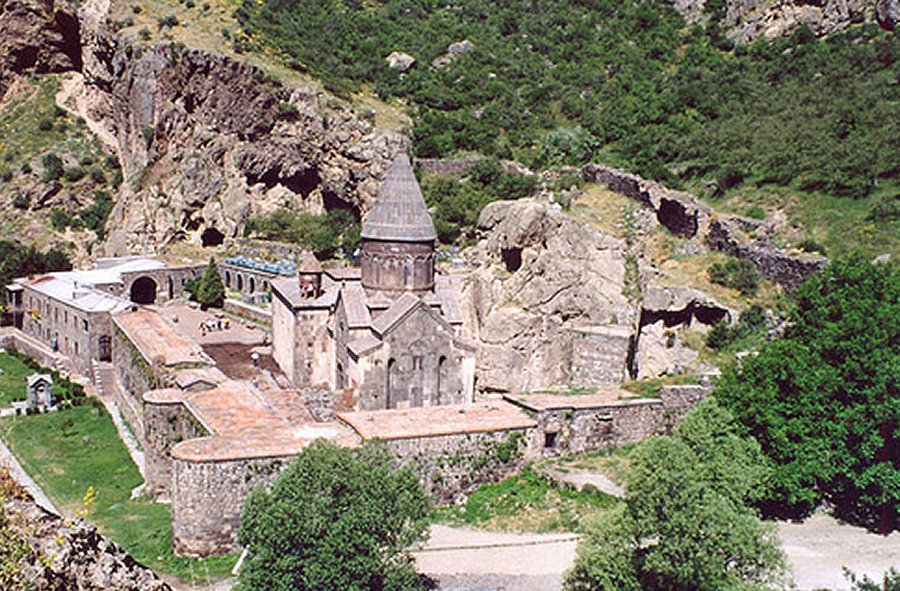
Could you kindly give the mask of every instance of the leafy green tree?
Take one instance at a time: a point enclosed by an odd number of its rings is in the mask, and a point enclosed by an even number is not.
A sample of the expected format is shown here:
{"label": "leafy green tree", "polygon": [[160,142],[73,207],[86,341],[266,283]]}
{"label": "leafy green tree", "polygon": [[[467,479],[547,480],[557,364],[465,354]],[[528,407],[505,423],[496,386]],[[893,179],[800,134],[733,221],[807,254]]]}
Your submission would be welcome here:
{"label": "leafy green tree", "polygon": [[708,269],[708,275],[711,282],[738,290],[743,296],[755,294],[759,284],[759,274],[752,262],[746,259],[730,258],[723,263],[715,263]]}
{"label": "leafy green tree", "polygon": [[841,516],[874,526],[897,527],[897,509],[900,502],[900,396],[897,389],[900,376],[900,272],[894,264],[873,264],[858,256],[835,262],[809,279],[794,292],[795,304],[785,338],[763,345],[758,355],[745,358],[741,364],[725,369],[716,397],[737,416],[742,433],[754,436],[774,465],[773,490],[765,509],[802,516],[823,500],[833,502]]}
{"label": "leafy green tree", "polygon": [[733,416],[713,400],[708,400],[691,411],[673,437],[658,437],[645,441],[634,450],[626,480],[626,502],[588,526],[584,540],[579,546],[575,565],[565,582],[566,591],[649,590],[742,590],[770,588],[783,581],[785,570],[785,559],[778,546],[774,528],[762,523],[748,504],[763,493],[767,470],[758,443],[737,434]]}
{"label": "leafy green tree", "polygon": [[201,306],[221,308],[224,304],[225,294],[225,288],[217,266],[212,257],[202,276],[197,287],[196,296]]}
{"label": "leafy green tree", "polygon": [[424,538],[427,527],[428,504],[426,495],[414,473],[409,468],[393,469],[391,456],[384,445],[367,443],[356,450],[316,440],[269,486],[256,488],[245,502],[239,539],[249,552],[240,576],[240,587],[246,591],[286,590],[307,591],[404,591],[424,588],[405,549]]}

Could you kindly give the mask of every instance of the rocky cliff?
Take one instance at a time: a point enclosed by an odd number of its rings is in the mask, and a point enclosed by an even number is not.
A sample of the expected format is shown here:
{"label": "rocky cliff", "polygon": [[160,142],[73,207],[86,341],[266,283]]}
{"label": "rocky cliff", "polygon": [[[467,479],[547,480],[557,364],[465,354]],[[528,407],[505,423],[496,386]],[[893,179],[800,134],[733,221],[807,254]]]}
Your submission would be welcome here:
{"label": "rocky cliff", "polygon": [[55,591],[74,589],[81,591],[171,591],[171,587],[150,570],[137,562],[120,546],[101,535],[93,526],[80,522],[68,521],[39,507],[25,490],[14,481],[5,469],[0,469],[0,491],[3,499],[0,505],[0,546],[3,562],[0,572],[0,587],[10,590]]}
{"label": "rocky cliff", "polygon": [[[570,384],[573,328],[617,326],[627,331],[633,330],[638,310],[624,295],[626,282],[624,246],[622,241],[581,224],[546,204],[530,200],[493,202],[485,208],[479,219],[479,230],[484,238],[466,255],[479,266],[465,281],[464,296],[468,315],[479,343],[478,362],[478,385],[481,389],[523,391]],[[619,362],[619,373],[624,375],[625,356]]]}
{"label": "rocky cliff", "polygon": [[[819,36],[843,30],[852,23],[867,21],[876,21],[885,28],[893,30],[900,19],[900,2],[895,0],[724,0],[725,8],[720,23],[729,38],[740,44],[749,43],[758,38],[772,38],[788,34],[804,24]],[[689,21],[694,22],[709,18],[706,0],[671,0],[675,8]]]}
{"label": "rocky cliff", "polygon": [[300,211],[320,212],[338,205],[362,212],[371,205],[381,172],[406,139],[396,134],[383,133],[359,117],[347,104],[316,88],[288,88],[259,69],[229,58],[166,43],[142,52],[132,49],[131,41],[113,33],[104,21],[101,0],[90,0],[81,9],[84,93],[88,119],[105,130],[122,162],[125,182],[111,218],[106,253],[151,252],[176,240],[209,241],[235,236],[248,217],[284,206]]}
{"label": "rocky cliff", "polygon": [[108,236],[102,250],[105,254],[153,253],[176,241],[215,243],[238,234],[248,217],[283,207],[316,213],[340,206],[361,213],[371,205],[381,174],[395,152],[409,140],[398,133],[379,130],[345,102],[312,85],[288,87],[255,67],[230,58],[169,43],[151,46],[108,24],[106,0],[89,0],[78,7],[67,0],[1,0],[0,5],[0,98],[24,74],[70,71],[57,100],[89,128],[120,161],[124,179],[115,196],[115,207],[107,224]]}

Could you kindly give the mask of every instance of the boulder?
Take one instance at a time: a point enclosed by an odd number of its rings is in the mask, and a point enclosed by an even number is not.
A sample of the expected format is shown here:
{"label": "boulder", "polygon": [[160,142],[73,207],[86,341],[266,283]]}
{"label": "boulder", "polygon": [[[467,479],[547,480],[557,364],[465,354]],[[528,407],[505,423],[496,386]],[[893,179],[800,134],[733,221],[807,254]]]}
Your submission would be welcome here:
{"label": "boulder", "polygon": [[411,69],[416,64],[416,59],[411,55],[401,52],[395,51],[388,55],[386,59],[389,68],[401,72],[405,72]]}

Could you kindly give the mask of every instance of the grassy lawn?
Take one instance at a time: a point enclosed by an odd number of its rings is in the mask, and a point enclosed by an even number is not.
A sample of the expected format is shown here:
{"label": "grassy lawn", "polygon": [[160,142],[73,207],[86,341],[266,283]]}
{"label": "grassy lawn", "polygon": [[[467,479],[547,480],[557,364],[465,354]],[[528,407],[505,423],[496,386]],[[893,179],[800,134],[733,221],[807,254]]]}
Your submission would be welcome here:
{"label": "grassy lawn", "polygon": [[172,548],[171,512],[169,506],[144,499],[130,500],[131,490],[141,484],[142,479],[104,408],[87,405],[56,413],[26,417],[14,417],[0,421],[0,435],[35,481],[64,513],[72,515],[85,507],[84,499],[89,486],[95,490],[95,499],[89,508],[89,519],[105,534],[120,543],[140,562],[156,570],[196,582],[220,578],[228,573],[236,560],[236,556],[217,557],[200,561],[173,556]]}
{"label": "grassy lawn", "polygon": [[0,376],[0,407],[9,406],[11,402],[26,399],[25,385],[27,376],[35,372],[22,361],[3,351],[0,355],[0,369],[3,373]]}
{"label": "grassy lawn", "polygon": [[483,485],[470,495],[464,505],[439,507],[434,512],[435,521],[455,525],[467,525],[491,530],[525,532],[556,532],[565,531],[576,532],[585,521],[611,507],[618,501],[612,497],[600,492],[592,491],[577,492],[557,485],[552,481],[527,468],[521,475],[511,477],[499,483]]}

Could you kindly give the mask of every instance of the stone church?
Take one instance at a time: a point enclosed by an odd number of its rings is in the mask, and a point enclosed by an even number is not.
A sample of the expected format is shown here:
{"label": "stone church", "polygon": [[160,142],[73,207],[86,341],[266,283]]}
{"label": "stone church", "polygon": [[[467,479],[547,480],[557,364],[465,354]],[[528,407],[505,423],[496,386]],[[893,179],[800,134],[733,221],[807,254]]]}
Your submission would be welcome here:
{"label": "stone church", "polygon": [[297,277],[272,281],[273,358],[296,387],[325,387],[335,392],[337,408],[365,410],[434,406],[472,402],[474,394],[475,346],[461,335],[463,322],[453,277],[435,273],[435,229],[412,169],[409,157],[403,153],[397,155],[388,169],[375,204],[363,223],[359,267],[323,269],[313,255],[307,255],[297,269]]}

